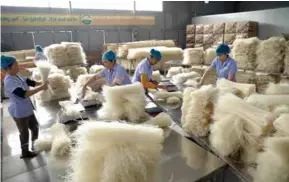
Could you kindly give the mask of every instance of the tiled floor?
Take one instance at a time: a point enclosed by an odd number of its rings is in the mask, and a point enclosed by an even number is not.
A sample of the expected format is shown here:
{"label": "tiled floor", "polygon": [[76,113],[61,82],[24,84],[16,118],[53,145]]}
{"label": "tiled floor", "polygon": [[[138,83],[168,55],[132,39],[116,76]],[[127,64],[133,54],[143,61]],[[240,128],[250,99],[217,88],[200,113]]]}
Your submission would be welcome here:
{"label": "tiled floor", "polygon": [[[3,100],[2,105],[3,109],[1,121],[2,121],[2,153],[1,151],[2,157],[2,181],[5,182],[50,182],[48,171],[46,166],[47,162],[44,154],[40,154],[36,157],[32,159],[28,159],[24,160],[19,158],[21,152],[20,145],[19,134],[14,121],[10,116],[7,109],[8,104],[8,100]],[[40,128],[42,131],[51,126],[45,123],[40,123]]]}

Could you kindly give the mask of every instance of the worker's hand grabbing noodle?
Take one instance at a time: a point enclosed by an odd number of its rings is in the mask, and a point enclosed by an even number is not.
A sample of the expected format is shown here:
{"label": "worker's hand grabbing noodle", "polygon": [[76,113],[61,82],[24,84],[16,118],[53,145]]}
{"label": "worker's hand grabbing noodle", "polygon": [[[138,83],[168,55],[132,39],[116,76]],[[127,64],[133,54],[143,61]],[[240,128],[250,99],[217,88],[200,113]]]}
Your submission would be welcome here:
{"label": "worker's hand grabbing noodle", "polygon": [[47,90],[48,88],[49,83],[50,82],[46,81],[42,83],[41,87],[43,90]]}

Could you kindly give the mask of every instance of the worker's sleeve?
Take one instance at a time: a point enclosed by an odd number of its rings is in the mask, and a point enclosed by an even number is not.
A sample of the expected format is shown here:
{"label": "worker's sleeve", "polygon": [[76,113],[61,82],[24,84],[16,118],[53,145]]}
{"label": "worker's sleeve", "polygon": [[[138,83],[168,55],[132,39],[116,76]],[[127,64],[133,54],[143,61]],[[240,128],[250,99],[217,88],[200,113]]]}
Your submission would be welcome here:
{"label": "worker's sleeve", "polygon": [[113,79],[112,84],[122,85],[120,84],[122,84],[124,80],[126,75],[127,75],[127,72],[123,69],[124,70],[119,69],[119,71],[118,69],[115,75],[115,78]]}
{"label": "worker's sleeve", "polygon": [[106,77],[105,70],[105,69],[101,71],[96,75],[96,79],[100,79],[102,77]]}
{"label": "worker's sleeve", "polygon": [[148,88],[155,89],[156,87],[156,85],[148,81],[148,78],[146,74],[141,74],[141,82],[143,86],[143,87]]}
{"label": "worker's sleeve", "polygon": [[217,58],[215,58],[211,64],[210,66],[214,68],[216,68],[217,60]]}
{"label": "worker's sleeve", "polygon": [[230,67],[229,74],[236,74],[237,72],[237,66],[236,62],[232,62],[232,63]]}
{"label": "worker's sleeve", "polygon": [[26,82],[28,86],[35,87],[36,86],[36,82],[28,78],[26,78]]}
{"label": "worker's sleeve", "polygon": [[13,93],[14,90],[19,87],[20,89],[22,85],[21,86],[20,80],[16,79],[8,79],[10,80],[5,80],[4,83],[5,88],[6,92],[11,93]]}
{"label": "worker's sleeve", "polygon": [[15,89],[14,90],[12,93],[22,98],[25,98],[26,91],[25,91],[20,87],[19,87]]}

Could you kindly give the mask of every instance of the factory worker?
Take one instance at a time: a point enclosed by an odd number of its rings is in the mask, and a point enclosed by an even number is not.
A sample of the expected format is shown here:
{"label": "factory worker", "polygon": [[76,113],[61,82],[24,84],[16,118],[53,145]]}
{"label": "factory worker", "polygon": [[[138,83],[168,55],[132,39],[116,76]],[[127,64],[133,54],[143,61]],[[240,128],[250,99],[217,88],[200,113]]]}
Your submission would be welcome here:
{"label": "factory worker", "polygon": [[103,70],[99,73],[86,82],[82,90],[82,96],[85,96],[85,93],[87,89],[87,87],[97,80],[103,78],[105,78],[108,84],[108,85],[113,86],[122,85],[131,84],[130,76],[122,66],[116,63],[116,56],[114,52],[112,51],[108,51],[103,54],[102,61],[104,65],[105,69]]}
{"label": "factory worker", "polygon": [[42,60],[47,60],[46,54],[45,56],[42,48],[40,45],[36,45],[35,48],[36,52],[34,60],[37,62],[37,61]]}
{"label": "factory worker", "polygon": [[224,78],[234,82],[236,82],[237,65],[236,61],[229,56],[230,50],[229,46],[225,44],[221,44],[216,48],[216,52],[217,56],[214,60],[210,66],[205,72],[202,77],[200,82],[199,85],[202,85],[204,80],[207,75],[208,72],[213,69],[216,69],[218,80],[222,78]]}
{"label": "factory worker", "polygon": [[158,50],[152,49],[151,49],[150,53],[150,57],[146,58],[139,63],[136,68],[133,78],[133,83],[137,82],[141,82],[144,88],[154,88],[152,89],[159,88],[164,88],[163,86],[159,86],[157,83],[152,81],[153,67],[153,65],[157,64],[161,59],[162,58],[161,54]]}
{"label": "factory worker", "polygon": [[[31,96],[42,90],[48,89],[48,82],[42,83],[31,80],[22,76],[18,74],[19,70],[18,63],[14,57],[7,56],[1,55],[1,68],[5,69],[6,73],[7,73],[4,80],[4,85],[6,93],[9,98],[9,105],[8,110],[10,114],[13,118],[16,123],[18,129],[20,133],[20,140],[22,152],[21,158],[31,158],[37,155],[33,152],[29,151],[29,130],[31,131],[32,137],[31,135],[32,143],[38,138],[39,126],[34,114],[33,111],[34,108],[30,99],[28,98]],[[29,86],[34,87],[33,89],[30,89]]]}

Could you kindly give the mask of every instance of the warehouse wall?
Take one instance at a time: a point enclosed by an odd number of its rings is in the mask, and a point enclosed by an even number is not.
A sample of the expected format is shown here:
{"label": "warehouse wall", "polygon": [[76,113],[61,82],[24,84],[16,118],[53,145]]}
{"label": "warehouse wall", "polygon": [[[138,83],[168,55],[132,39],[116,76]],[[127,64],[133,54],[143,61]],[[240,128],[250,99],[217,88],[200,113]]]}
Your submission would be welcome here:
{"label": "warehouse wall", "polygon": [[249,21],[254,21],[259,22],[259,38],[264,39],[265,39],[272,36],[280,35],[283,33],[289,33],[289,22],[288,24],[289,16],[289,8],[277,8],[279,9],[274,9],[258,11],[245,12],[215,15],[204,16],[193,18],[192,19],[192,23],[195,24],[201,24],[224,22]]}
{"label": "warehouse wall", "polygon": [[[148,15],[155,16],[156,24],[153,26],[76,26],[73,27],[69,26],[59,26],[31,27],[25,26],[9,27],[1,26],[1,51],[28,49],[33,48],[32,34],[27,32],[34,31],[35,43],[44,46],[63,41],[70,41],[72,36],[73,41],[78,41],[82,42],[83,46],[86,51],[100,51],[104,41],[107,43],[132,41],[132,32],[135,28],[137,32],[136,40],[161,39],[175,39],[181,47],[185,46],[185,26],[190,23],[192,15],[191,6],[191,2],[163,2],[163,12],[146,12],[142,11],[135,14],[140,15]],[[45,8],[8,7],[1,7],[2,13],[48,13],[69,13],[69,9]],[[88,14],[111,15],[133,15],[132,11],[95,10],[94,10],[73,9],[73,13]]]}
{"label": "warehouse wall", "polygon": [[251,11],[262,10],[269,9],[280,8],[289,7],[289,1],[236,1],[236,11],[239,12]]}

